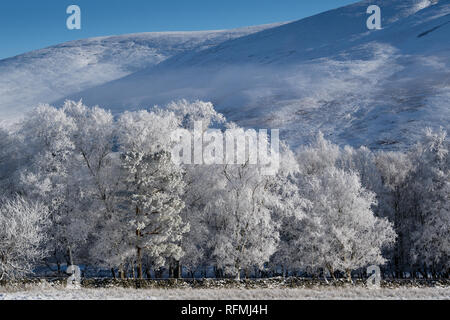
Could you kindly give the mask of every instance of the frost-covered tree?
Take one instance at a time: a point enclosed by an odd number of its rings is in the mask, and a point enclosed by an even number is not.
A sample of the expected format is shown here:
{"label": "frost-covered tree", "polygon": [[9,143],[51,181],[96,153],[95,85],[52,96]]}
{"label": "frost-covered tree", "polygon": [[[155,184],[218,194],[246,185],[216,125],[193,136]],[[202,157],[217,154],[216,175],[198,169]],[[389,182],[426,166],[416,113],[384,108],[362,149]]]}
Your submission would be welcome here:
{"label": "frost-covered tree", "polygon": [[291,242],[299,251],[295,256],[298,260],[297,266],[309,267],[314,270],[321,269],[327,270],[333,275],[335,271],[341,271],[350,276],[352,270],[371,264],[382,264],[386,261],[382,255],[382,248],[393,243],[395,239],[395,233],[391,225],[387,220],[378,218],[374,215],[373,208],[376,204],[375,194],[362,186],[360,177],[347,162],[346,169],[340,168],[343,164],[341,149],[324,139],[323,135],[319,133],[314,144],[301,150],[298,155],[300,170],[298,182],[304,198],[304,215],[292,223]]}
{"label": "frost-covered tree", "polygon": [[[116,208],[118,201],[118,191],[121,185],[120,176],[120,163],[118,154],[114,150],[115,133],[116,125],[111,113],[98,107],[89,108],[80,102],[66,101],[62,109],[65,114],[74,123],[74,129],[71,133],[70,138],[74,147],[71,170],[75,172],[71,181],[73,190],[77,190],[76,199],[74,203],[71,216],[77,219],[79,223],[71,225],[83,229],[87,236],[83,242],[78,241],[78,247],[76,253],[78,259],[82,258],[92,263],[103,265],[103,258],[109,256],[102,249],[107,251],[114,250],[117,246],[119,239],[113,240],[110,228],[117,223]],[[102,236],[110,239],[109,245],[103,246],[99,240]]]}
{"label": "frost-covered tree", "polygon": [[62,109],[66,116],[71,119],[75,127],[70,137],[73,144],[77,159],[80,160],[80,165],[86,172],[87,180],[84,185],[86,188],[84,193],[91,197],[100,201],[103,205],[103,211],[110,213],[114,210],[114,195],[116,191],[117,181],[117,176],[114,171],[117,171],[117,161],[113,151],[115,135],[115,125],[113,116],[110,112],[98,107],[89,108],[80,102],[66,101]]}
{"label": "frost-covered tree", "polygon": [[129,251],[124,252],[125,256],[134,254],[139,278],[143,277],[142,259],[145,254],[153,263],[154,267],[161,267],[166,263],[166,259],[172,257],[179,260],[183,253],[178,244],[183,234],[189,230],[188,226],[182,219],[180,213],[184,206],[181,196],[184,189],[183,173],[180,167],[171,160],[171,132],[179,127],[179,123],[174,114],[156,109],[152,112],[142,111],[123,114],[118,121],[118,140],[121,150],[123,177],[126,186],[124,207],[126,218],[124,227],[126,231],[126,240],[130,245]]}
{"label": "frost-covered tree", "polygon": [[18,140],[16,135],[13,134],[15,133],[0,127],[0,196],[4,195],[9,196],[13,194],[16,190],[14,181],[17,179],[17,169],[19,165],[20,159],[20,147],[21,143]]}
{"label": "frost-covered tree", "polygon": [[[269,148],[268,136],[258,135],[258,141],[259,155],[257,163],[251,161],[251,153],[255,147],[249,140],[245,140],[245,147],[244,163],[227,163],[220,168],[221,172],[216,178],[220,192],[210,204],[210,211],[212,215],[215,248],[212,254],[218,267],[224,269],[226,273],[231,274],[239,278],[242,270],[248,272],[251,268],[262,269],[276,251],[280,240],[280,224],[289,206],[287,201],[283,202],[283,185],[278,182],[288,181],[284,178],[295,168],[296,163],[281,155],[287,147],[282,144],[281,151]],[[278,169],[266,175],[265,167],[267,163],[275,158],[279,159]],[[240,128],[230,123],[228,132],[243,133]],[[269,155],[261,150],[270,150],[272,158],[277,152],[278,156],[269,160]]]}
{"label": "frost-covered tree", "polygon": [[209,128],[216,124],[220,124],[225,122],[225,117],[221,114],[217,112],[214,108],[213,104],[209,102],[199,101],[190,102],[186,100],[181,100],[169,103],[166,109],[171,112],[173,112],[180,122],[181,127],[187,130],[192,130],[196,121],[201,121],[203,131],[205,131]]}
{"label": "frost-covered tree", "polygon": [[[23,142],[23,159],[20,171],[19,190],[28,197],[44,203],[49,209],[52,226],[48,245],[51,250],[53,258],[51,262],[55,262],[59,265],[64,261],[69,262],[71,244],[83,241],[86,234],[71,223],[79,224],[78,220],[72,216],[73,206],[78,191],[72,187],[74,146],[70,136],[75,128],[73,121],[61,110],[47,105],[42,105],[27,114],[21,125],[18,134]],[[70,232],[71,228],[75,232]]]}
{"label": "frost-covered tree", "polygon": [[415,227],[410,222],[411,213],[409,212],[408,207],[412,197],[409,193],[408,178],[413,167],[410,159],[406,153],[389,151],[390,152],[379,152],[376,156],[376,164],[381,176],[384,189],[379,195],[380,201],[384,205],[379,208],[384,210],[379,214],[386,217],[394,223],[394,228],[398,236],[390,258],[393,265],[396,276],[401,277],[405,268],[408,263],[408,250],[410,250],[411,240],[411,227]]}
{"label": "frost-covered tree", "polygon": [[47,253],[47,248],[44,246],[47,239],[47,228],[49,224],[47,208],[42,203],[31,201],[27,201],[19,195],[11,199],[4,198],[0,199],[0,280],[9,279],[13,279],[24,276],[32,272],[34,267],[41,262]]}
{"label": "frost-covered tree", "polygon": [[414,243],[410,253],[416,263],[423,263],[428,269],[434,273],[441,273],[448,274],[450,270],[450,169],[449,143],[446,131],[442,129],[436,132],[427,129],[421,141],[416,145],[411,154],[412,161],[416,164],[410,179],[410,187],[414,194],[420,195],[420,200],[416,205],[420,211],[415,222],[416,228],[412,235]]}
{"label": "frost-covered tree", "polygon": [[306,195],[311,204],[306,210],[304,221],[302,222],[304,238],[299,243],[299,252],[305,252],[305,264],[314,268],[320,267],[325,268],[332,274],[336,271],[343,271],[350,277],[351,271],[372,264],[383,264],[387,261],[383,258],[381,250],[384,246],[392,244],[395,240],[395,233],[390,222],[385,219],[375,217],[371,208],[375,203],[375,195],[362,187],[358,175],[354,173],[348,173],[336,168],[328,168],[321,175],[309,178],[309,182]]}
{"label": "frost-covered tree", "polygon": [[271,200],[273,196],[268,189],[268,178],[260,176],[258,169],[247,163],[243,165],[228,165],[223,170],[223,191],[220,197],[214,200],[215,210],[219,229],[216,235],[216,243],[213,255],[219,267],[239,278],[241,271],[255,266],[261,269],[265,262],[269,261],[271,255],[275,252],[279,239],[279,234],[275,222],[272,218],[271,205]]}
{"label": "frost-covered tree", "polygon": [[341,151],[340,155],[336,163],[337,167],[349,172],[352,171],[358,173],[363,187],[373,192],[377,195],[378,206],[374,207],[376,214],[380,213],[380,205],[384,205],[378,201],[381,199],[378,196],[384,192],[385,187],[383,186],[381,174],[377,167],[376,158],[376,154],[366,147],[364,146],[356,149],[346,145]]}
{"label": "frost-covered tree", "polygon": [[214,265],[214,260],[212,256],[214,249],[215,229],[212,227],[214,223],[214,213],[209,209],[213,206],[211,199],[217,199],[221,195],[221,190],[218,186],[217,178],[220,177],[220,169],[218,166],[190,165],[185,168],[186,172],[185,176],[186,186],[183,198],[185,203],[185,207],[182,212],[183,219],[189,222],[190,228],[189,232],[184,235],[181,244],[185,253],[180,262],[183,267],[188,271],[191,276],[194,276],[197,271],[206,269],[209,265]]}
{"label": "frost-covered tree", "polygon": [[118,162],[112,151],[114,126],[112,114],[99,108],[88,108],[80,102],[67,101],[61,110],[48,106],[40,106],[26,116],[17,134],[23,143],[22,149],[23,153],[21,162],[19,191],[46,204],[51,212],[50,219],[52,223],[50,242],[53,258],[49,262],[55,262],[59,265],[64,262],[90,263],[89,249],[94,237],[99,234],[99,221],[107,220],[113,209],[113,195],[116,190]]}
{"label": "frost-covered tree", "polygon": [[[243,163],[236,163],[232,161],[227,164],[187,165],[185,178],[187,185],[185,197],[186,205],[184,213],[191,226],[190,231],[182,241],[187,254],[182,258],[182,264],[189,270],[192,276],[201,266],[213,265],[217,276],[222,277],[224,273],[239,277],[242,271],[250,272],[253,268],[262,269],[277,247],[279,240],[279,218],[282,196],[276,184],[277,179],[273,176],[267,176],[263,174],[262,168],[266,162],[250,163],[250,148],[256,148],[245,139],[246,147]],[[183,102],[179,111],[174,104],[171,108],[177,115],[181,115],[183,127],[188,130],[193,130],[195,121],[202,121],[202,133],[206,133],[212,123],[224,123],[224,118],[215,112],[210,104],[200,104],[198,102],[187,107]],[[227,127],[232,136],[244,135],[244,130],[228,122]],[[204,138],[202,144],[205,151],[211,142],[208,138]],[[235,143],[232,147],[235,153],[238,147]],[[261,145],[268,144],[267,140],[261,140]],[[226,154],[221,162],[227,161]],[[263,139],[268,137],[259,136]],[[219,141],[220,145],[225,142]]]}
{"label": "frost-covered tree", "polygon": [[[180,270],[183,266],[192,276],[194,276],[196,271],[207,268],[207,266],[213,264],[212,254],[214,245],[212,244],[208,218],[208,210],[206,209],[210,202],[211,198],[214,199],[218,193],[217,182],[217,178],[220,177],[220,167],[212,165],[196,164],[184,164],[184,179],[186,186],[183,196],[185,206],[181,213],[183,220],[188,222],[190,226],[190,231],[184,235],[181,241],[181,245],[185,253],[181,260],[181,266],[175,261],[175,268]],[[182,129],[186,130],[189,134],[193,136],[196,122],[201,124],[201,133],[203,134],[209,130],[225,122],[224,116],[217,112],[213,107],[212,103],[200,101],[189,102],[185,100],[181,100],[168,104],[167,109],[175,114],[178,119]],[[195,151],[191,149],[191,155]]]}
{"label": "frost-covered tree", "polygon": [[[59,109],[43,104],[24,117],[17,127],[0,130],[0,198],[11,198],[18,194],[24,196],[3,201],[1,212],[5,217],[8,212],[31,212],[38,220],[36,211],[42,212],[40,226],[48,225],[46,236],[40,238],[38,246],[18,258],[28,262],[22,271],[11,258],[6,259],[15,265],[2,265],[4,277],[23,275],[48,251],[45,263],[84,263],[89,266],[110,267],[114,275],[117,267],[122,278],[129,269],[140,278],[152,268],[156,271],[162,266],[179,269],[179,261],[193,277],[197,271],[213,266],[218,277],[226,273],[240,278],[243,271],[257,274],[268,266],[274,271],[335,271],[349,272],[370,264],[381,264],[390,259],[389,269],[399,278],[409,271],[440,276],[447,274],[449,269],[449,143],[445,131],[426,131],[421,142],[407,151],[374,152],[365,147],[355,149],[349,146],[340,147],[330,142],[320,132],[312,145],[302,148],[296,156],[282,143],[278,158],[280,163],[273,175],[267,175],[266,160],[271,161],[277,158],[258,158],[259,163],[252,163],[252,132],[246,132],[217,113],[211,103],[181,100],[170,104],[164,109],[156,107],[147,111],[127,112],[115,118],[110,112],[98,107],[90,108],[79,102],[68,101]],[[237,156],[232,160],[227,157],[229,144],[224,142],[225,163],[183,165],[174,160],[172,132],[182,129],[191,134],[190,141],[203,146],[203,160],[212,160],[211,148],[217,141],[208,139],[218,132],[209,129],[224,127],[245,137],[245,157]],[[232,154],[236,154],[238,146],[233,144]],[[399,241],[391,248],[397,233]],[[190,155],[199,156],[193,148]]]}
{"label": "frost-covered tree", "polygon": [[282,146],[280,170],[275,179],[271,181],[270,189],[277,194],[279,201],[277,204],[277,209],[273,218],[279,225],[280,240],[276,251],[271,258],[270,263],[270,270],[276,274],[281,271],[283,275],[288,275],[290,271],[298,271],[303,267],[299,265],[299,252],[296,243],[299,239],[301,235],[301,230],[299,230],[299,222],[303,219],[305,212],[305,208],[308,203],[303,194],[298,181],[300,173],[298,164],[294,154],[287,146]]}

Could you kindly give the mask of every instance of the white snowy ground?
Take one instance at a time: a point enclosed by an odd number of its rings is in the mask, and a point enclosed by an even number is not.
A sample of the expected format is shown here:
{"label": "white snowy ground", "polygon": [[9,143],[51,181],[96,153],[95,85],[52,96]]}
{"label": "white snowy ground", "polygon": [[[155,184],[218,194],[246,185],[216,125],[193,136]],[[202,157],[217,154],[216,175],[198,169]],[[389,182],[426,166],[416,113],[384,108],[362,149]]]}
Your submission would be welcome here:
{"label": "white snowy ground", "polygon": [[4,288],[0,288],[0,300],[245,300],[315,300],[320,299],[343,300],[375,300],[379,299],[396,300],[426,300],[431,299],[450,300],[450,287],[421,288],[371,289],[359,287],[337,288],[328,288],[320,287],[308,289],[196,289],[133,289],[115,288],[93,289],[72,289],[42,288],[36,287],[25,291],[7,292]]}

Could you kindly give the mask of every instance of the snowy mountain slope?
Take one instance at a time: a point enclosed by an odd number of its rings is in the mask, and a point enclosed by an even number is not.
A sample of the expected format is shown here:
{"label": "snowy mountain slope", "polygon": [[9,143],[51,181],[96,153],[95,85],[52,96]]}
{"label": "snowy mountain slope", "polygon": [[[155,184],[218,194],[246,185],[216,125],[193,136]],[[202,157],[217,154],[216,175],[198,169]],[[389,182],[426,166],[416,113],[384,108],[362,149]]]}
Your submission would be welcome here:
{"label": "snowy mountain slope", "polygon": [[0,61],[0,120],[8,120],[16,118],[39,103],[47,103],[100,84],[120,78],[137,71],[157,64],[174,55],[191,50],[201,50],[233,38],[239,37],[268,28],[279,25],[275,24],[229,30],[190,32],[169,32],[147,33],[95,38],[70,42],[6,59]]}
{"label": "snowy mountain slope", "polygon": [[[241,63],[284,64],[332,56],[339,52],[364,43],[381,39],[390,43],[401,40],[399,31],[409,29],[415,25],[424,23],[429,19],[435,19],[449,14],[446,1],[416,0],[384,0],[378,1],[366,0],[348,6],[333,10],[288,24],[225,42],[199,53],[189,53],[172,58],[170,64],[176,67],[180,66],[211,65],[215,66],[239,61]],[[379,32],[371,32],[366,27],[366,20],[368,16],[366,12],[367,6],[377,4],[382,8],[383,30]],[[420,17],[421,11],[437,4],[441,6],[438,12],[427,17]]]}
{"label": "snowy mountain slope", "polygon": [[[172,57],[157,65],[112,82],[69,96],[73,99],[83,98],[87,104],[100,104],[116,112],[159,104],[182,98],[210,100],[230,119],[248,127],[272,127],[282,129],[282,135],[294,146],[309,139],[312,132],[323,131],[335,142],[386,148],[399,148],[414,141],[415,135],[425,126],[450,126],[450,84],[450,1],[424,0],[383,0],[379,1],[364,1],[298,21],[227,41],[201,51],[183,53]],[[369,31],[366,27],[366,10],[369,4],[377,4],[382,8],[383,30]]]}

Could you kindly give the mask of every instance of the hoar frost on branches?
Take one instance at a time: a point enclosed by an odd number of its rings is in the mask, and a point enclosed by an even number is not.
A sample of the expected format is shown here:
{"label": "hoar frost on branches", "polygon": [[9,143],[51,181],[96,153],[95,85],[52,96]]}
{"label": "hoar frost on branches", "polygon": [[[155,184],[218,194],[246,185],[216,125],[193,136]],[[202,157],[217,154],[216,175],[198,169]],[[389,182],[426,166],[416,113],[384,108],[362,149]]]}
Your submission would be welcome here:
{"label": "hoar frost on branches", "polygon": [[0,280],[7,279],[15,279],[26,275],[32,272],[35,266],[39,264],[48,253],[45,243],[47,236],[46,232],[49,225],[48,215],[48,209],[42,204],[38,202],[30,202],[19,196],[9,199],[4,198],[0,200]]}
{"label": "hoar frost on branches", "polygon": [[422,140],[415,148],[413,152],[413,159],[415,160],[416,166],[413,172],[413,177],[411,187],[415,189],[417,194],[420,194],[422,199],[419,204],[421,212],[420,220],[423,221],[423,225],[414,232],[412,236],[414,243],[411,254],[414,261],[422,261],[433,269],[450,269],[450,166],[449,145],[446,132],[442,128],[436,132],[427,129]]}
{"label": "hoar frost on branches", "polygon": [[375,194],[362,187],[359,175],[349,168],[345,170],[339,167],[340,159],[342,155],[340,148],[325,140],[320,133],[312,146],[300,150],[298,157],[300,168],[297,179],[303,200],[297,207],[298,215],[288,220],[284,235],[291,248],[284,249],[285,259],[292,268],[307,267],[313,270],[327,270],[333,277],[336,270],[344,272],[350,277],[350,271],[372,264],[383,264],[385,260],[382,255],[382,248],[393,244],[396,236],[391,223],[374,215],[373,208],[376,204]]}
{"label": "hoar frost on branches", "polygon": [[162,267],[165,263],[165,259],[169,257],[180,259],[183,254],[181,248],[178,244],[183,234],[189,230],[189,226],[183,222],[180,213],[184,206],[181,196],[184,190],[183,174],[181,168],[171,161],[170,146],[170,132],[178,127],[178,120],[172,113],[160,111],[150,113],[146,111],[142,111],[134,113],[126,113],[120,117],[118,124],[119,142],[122,150],[121,154],[127,198],[127,222],[134,235],[130,234],[127,240],[133,243],[136,253],[138,273],[139,278],[143,278],[142,259],[144,254],[148,256],[156,267]]}
{"label": "hoar frost on branches", "polygon": [[310,274],[326,270],[333,276],[339,271],[350,276],[352,270],[360,269],[370,264],[382,264],[389,260],[384,269],[398,278],[405,274],[446,275],[449,271],[449,143],[445,130],[424,132],[422,141],[407,151],[372,151],[363,146],[357,149],[334,145],[320,134],[312,145],[301,149],[295,154],[282,142],[279,154],[280,165],[274,175],[262,174],[270,156],[257,163],[250,162],[250,140],[244,140],[246,152],[243,162],[223,162],[212,164],[182,164],[174,162],[172,132],[179,129],[187,130],[195,145],[201,142],[206,158],[216,154],[213,141],[194,134],[200,128],[210,139],[220,127],[245,132],[215,111],[211,103],[181,100],[165,107],[124,113],[116,117],[100,107],[88,108],[81,102],[68,101],[59,109],[46,105],[39,106],[15,127],[0,131],[0,219],[0,270],[2,278],[16,278],[30,273],[37,264],[60,265],[64,262],[111,268],[113,275],[117,269],[122,278],[131,272],[134,277],[151,277],[150,268],[159,273],[160,267],[181,268],[180,264],[194,277],[199,269],[205,277],[209,267],[213,267],[218,278],[226,274],[239,278],[242,273],[262,276],[266,272],[306,271]]}

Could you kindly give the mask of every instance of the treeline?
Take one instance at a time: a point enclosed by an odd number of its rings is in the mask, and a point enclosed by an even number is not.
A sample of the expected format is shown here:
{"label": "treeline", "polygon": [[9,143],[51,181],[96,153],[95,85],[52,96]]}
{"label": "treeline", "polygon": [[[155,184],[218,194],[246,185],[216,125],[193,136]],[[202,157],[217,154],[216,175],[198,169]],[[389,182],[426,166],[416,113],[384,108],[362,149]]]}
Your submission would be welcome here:
{"label": "treeline", "polygon": [[[58,267],[67,264],[87,265],[110,270],[113,277],[160,277],[165,270],[173,277],[179,277],[181,268],[191,276],[206,275],[207,270],[213,269],[217,277],[264,276],[284,274],[351,276],[353,272],[374,264],[382,266],[383,272],[393,277],[417,276],[449,277],[450,215],[449,143],[445,130],[424,130],[422,139],[408,150],[396,152],[371,151],[367,148],[340,147],[328,141],[319,132],[313,144],[294,150],[281,143],[279,171],[274,175],[262,175],[261,163],[253,164],[247,159],[241,164],[181,164],[173,160],[173,131],[178,129],[193,130],[195,121],[201,121],[205,132],[210,128],[238,128],[214,110],[211,103],[180,101],[161,108],[124,113],[117,117],[100,107],[89,108],[78,102],[67,101],[61,109],[45,105],[36,108],[14,127],[0,129],[0,280],[28,276],[39,266]],[[212,141],[202,141],[206,147]]]}

